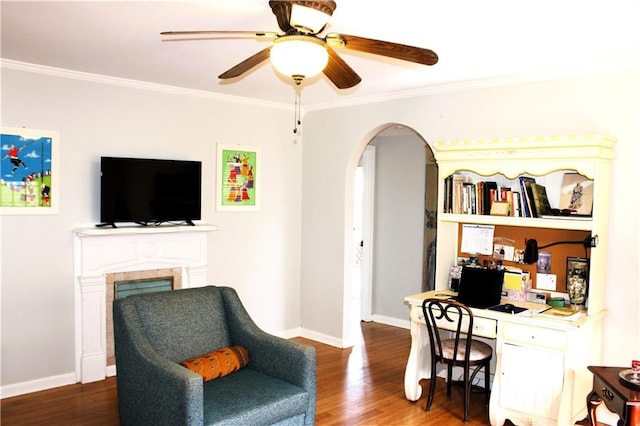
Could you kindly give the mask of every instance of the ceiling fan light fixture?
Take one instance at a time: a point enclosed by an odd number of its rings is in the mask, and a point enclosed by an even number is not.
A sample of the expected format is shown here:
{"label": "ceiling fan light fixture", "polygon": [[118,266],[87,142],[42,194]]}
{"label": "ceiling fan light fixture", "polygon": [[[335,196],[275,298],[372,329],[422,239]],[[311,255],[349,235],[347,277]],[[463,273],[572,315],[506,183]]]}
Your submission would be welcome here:
{"label": "ceiling fan light fixture", "polygon": [[291,9],[290,24],[292,27],[297,29],[302,32],[315,34],[320,32],[326,25],[330,18],[329,14],[322,10],[309,7],[298,4],[293,4]]}
{"label": "ceiling fan light fixture", "polygon": [[323,71],[328,62],[328,52],[323,41],[312,36],[300,35],[281,36],[275,40],[270,52],[271,60],[274,67],[278,72],[288,77],[299,79],[312,77]]}

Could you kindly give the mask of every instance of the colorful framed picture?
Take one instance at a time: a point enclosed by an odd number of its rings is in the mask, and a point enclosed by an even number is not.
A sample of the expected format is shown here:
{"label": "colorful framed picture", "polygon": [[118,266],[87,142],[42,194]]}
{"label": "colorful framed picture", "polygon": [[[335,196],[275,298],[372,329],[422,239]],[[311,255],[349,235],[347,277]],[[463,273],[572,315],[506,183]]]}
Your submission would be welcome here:
{"label": "colorful framed picture", "polygon": [[238,145],[217,144],[217,182],[216,211],[250,211],[259,209],[260,197],[260,187],[261,183],[259,178],[260,168],[260,153],[258,148]]}
{"label": "colorful framed picture", "polygon": [[22,128],[2,127],[0,137],[0,214],[57,214],[60,196],[58,160],[58,153],[59,133],[55,131]]}

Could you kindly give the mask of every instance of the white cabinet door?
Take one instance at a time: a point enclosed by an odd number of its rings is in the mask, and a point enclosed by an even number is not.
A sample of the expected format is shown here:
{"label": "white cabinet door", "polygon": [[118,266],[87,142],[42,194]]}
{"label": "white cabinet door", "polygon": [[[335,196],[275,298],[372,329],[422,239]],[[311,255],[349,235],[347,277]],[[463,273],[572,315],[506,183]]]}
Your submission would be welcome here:
{"label": "white cabinet door", "polygon": [[558,411],[563,384],[564,368],[564,352],[553,351],[525,346],[520,346],[504,343],[502,350],[502,371],[500,397],[500,407],[550,419],[556,419]]}

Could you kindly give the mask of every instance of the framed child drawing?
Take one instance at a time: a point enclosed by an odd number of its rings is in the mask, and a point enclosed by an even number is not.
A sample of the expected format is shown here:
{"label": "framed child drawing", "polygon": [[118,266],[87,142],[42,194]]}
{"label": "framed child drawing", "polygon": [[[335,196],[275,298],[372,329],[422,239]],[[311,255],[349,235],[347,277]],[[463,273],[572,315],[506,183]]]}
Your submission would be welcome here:
{"label": "framed child drawing", "polygon": [[60,191],[58,180],[59,173],[58,166],[58,145],[59,133],[55,131],[22,128],[2,127],[0,137],[0,214],[57,214]]}
{"label": "framed child drawing", "polygon": [[259,209],[261,183],[259,178],[260,168],[260,153],[259,148],[239,145],[217,144],[217,178],[216,211],[254,211]]}

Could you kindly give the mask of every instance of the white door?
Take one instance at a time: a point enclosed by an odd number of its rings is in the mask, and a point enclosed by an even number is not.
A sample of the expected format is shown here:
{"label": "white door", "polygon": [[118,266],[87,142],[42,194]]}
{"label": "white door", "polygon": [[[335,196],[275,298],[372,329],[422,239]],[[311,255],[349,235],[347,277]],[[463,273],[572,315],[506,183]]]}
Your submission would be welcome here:
{"label": "white door", "polygon": [[371,321],[371,302],[372,272],[373,226],[375,171],[375,146],[369,145],[365,149],[361,157],[360,164],[356,169],[354,195],[354,237],[352,277],[352,308],[353,320],[357,324],[361,321]]}

